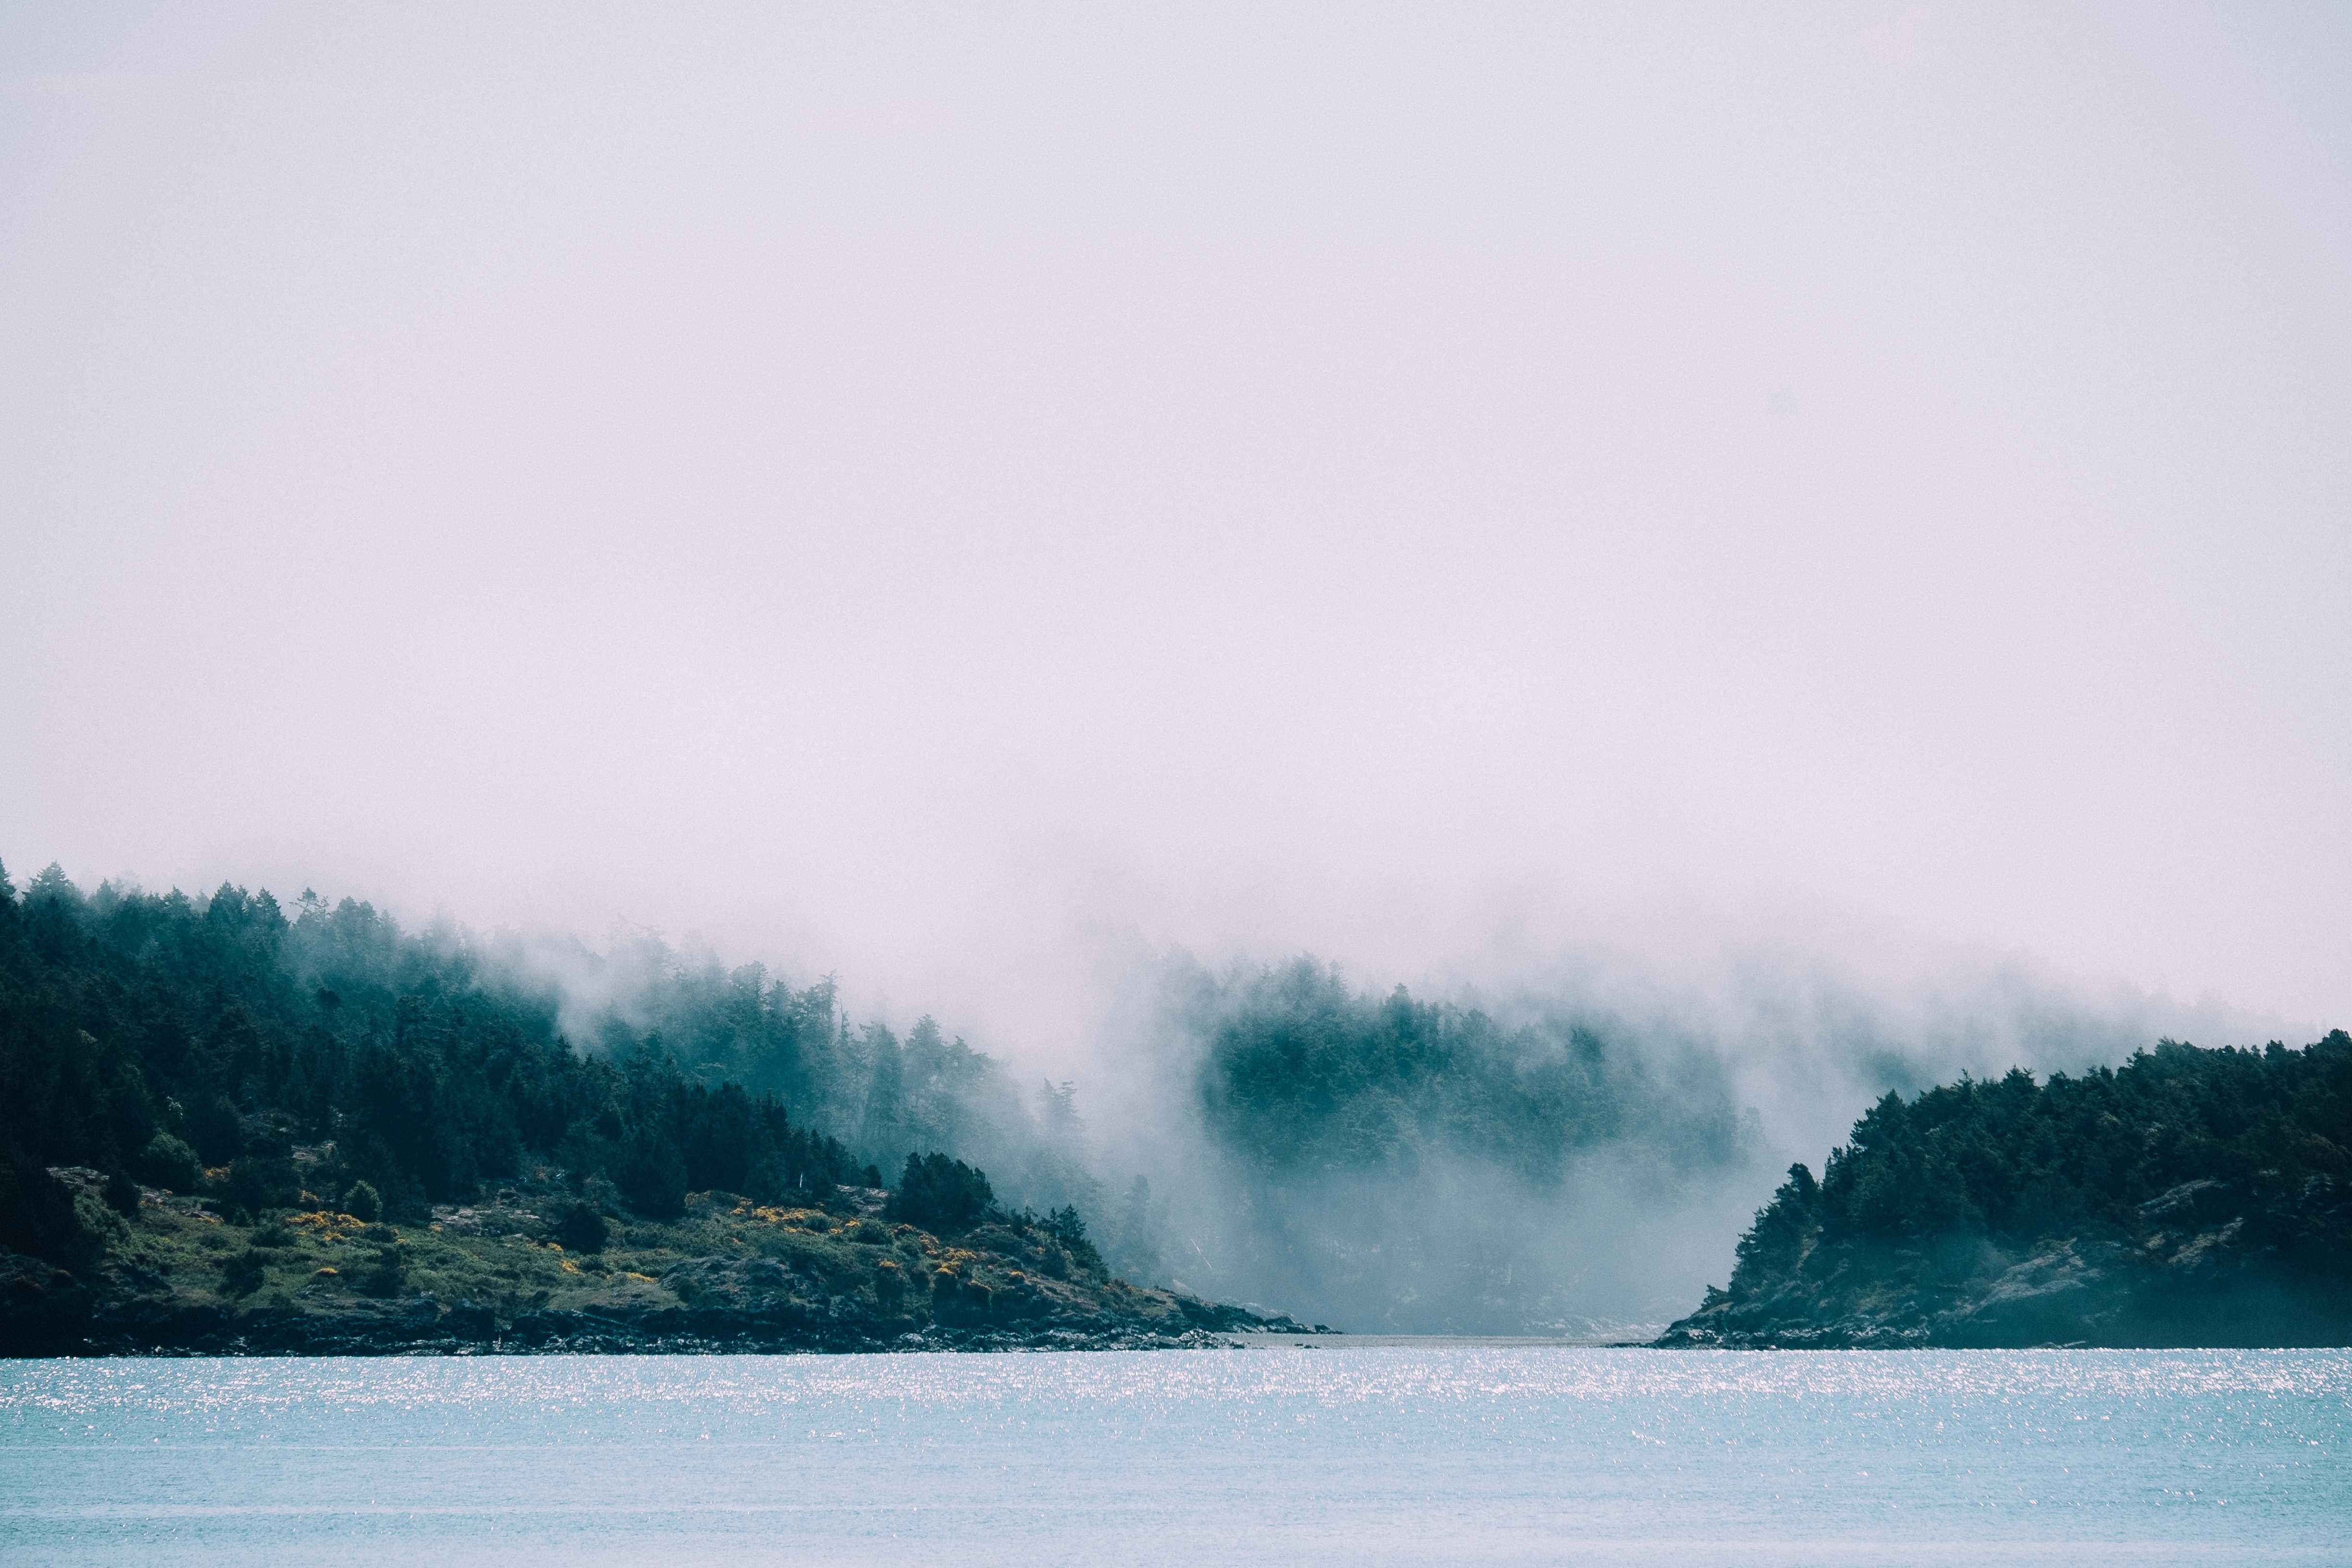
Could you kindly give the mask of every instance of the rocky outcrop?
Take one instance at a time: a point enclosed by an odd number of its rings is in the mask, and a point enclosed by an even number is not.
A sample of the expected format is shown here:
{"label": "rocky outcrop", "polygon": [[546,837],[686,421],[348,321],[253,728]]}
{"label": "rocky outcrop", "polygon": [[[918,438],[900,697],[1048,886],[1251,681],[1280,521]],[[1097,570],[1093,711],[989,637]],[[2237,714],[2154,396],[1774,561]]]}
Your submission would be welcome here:
{"label": "rocky outcrop", "polygon": [[520,1194],[499,1196],[406,1229],[328,1214],[292,1214],[250,1227],[160,1199],[83,1238],[72,1267],[0,1249],[0,1356],[131,1353],[366,1355],[433,1353],[887,1352],[954,1350],[1174,1348],[1228,1343],[1234,1333],[1313,1331],[1287,1318],[1131,1284],[1074,1264],[1066,1247],[1034,1226],[994,1221],[948,1241],[878,1218],[879,1205],[849,1190],[838,1213],[775,1210],[704,1194],[674,1226],[629,1226],[604,1255],[568,1254]]}
{"label": "rocky outcrop", "polygon": [[2322,1175],[2286,1192],[2264,1191],[2262,1184],[2202,1179],[2180,1184],[2145,1203],[2110,1234],[2048,1239],[2017,1249],[1981,1237],[1957,1236],[1915,1244],[1814,1246],[1771,1288],[1741,1297],[1715,1290],[1696,1312],[1671,1325],[1660,1345],[1745,1348],[2016,1348],[2061,1345],[2116,1347],[2335,1345],[2352,1343],[2352,1299],[2340,1285],[2343,1268],[2352,1258],[2352,1192]]}
{"label": "rocky outcrop", "polygon": [[979,1309],[946,1319],[877,1313],[869,1304],[845,1295],[812,1302],[762,1276],[777,1268],[761,1260],[712,1259],[695,1305],[626,1305],[499,1312],[486,1304],[416,1298],[239,1308],[176,1296],[125,1279],[87,1280],[29,1258],[0,1254],[0,1355],[175,1354],[351,1355],[570,1352],[739,1353],[1191,1348],[1227,1344],[1234,1333],[1310,1331],[1286,1318],[1262,1318],[1234,1307],[1174,1297],[1175,1311],[993,1313]]}
{"label": "rocky outcrop", "polygon": [[521,1353],[755,1353],[1196,1348],[1232,1343],[1224,1332],[1139,1321],[1074,1320],[962,1327],[785,1308],[755,1312],[669,1308],[635,1310],[547,1310],[500,1320],[486,1307],[417,1300],[328,1313],[266,1309],[241,1313],[199,1304],[162,1311],[110,1309],[80,1317],[57,1316],[38,1325],[16,1321],[5,1328],[10,1353],[24,1355],[187,1354],[198,1355],[362,1355]]}

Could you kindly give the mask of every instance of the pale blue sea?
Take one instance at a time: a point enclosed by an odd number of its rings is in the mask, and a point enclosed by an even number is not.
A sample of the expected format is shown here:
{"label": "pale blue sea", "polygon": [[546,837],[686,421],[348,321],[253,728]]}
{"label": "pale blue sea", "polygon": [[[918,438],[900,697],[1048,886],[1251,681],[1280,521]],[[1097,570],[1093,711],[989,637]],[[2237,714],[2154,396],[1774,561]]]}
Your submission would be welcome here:
{"label": "pale blue sea", "polygon": [[2352,1352],[1671,1352],[1440,1343],[1138,1353],[805,1357],[0,1362],[0,1560],[11,1563],[429,1563],[440,1568],[529,1563],[2352,1563]]}

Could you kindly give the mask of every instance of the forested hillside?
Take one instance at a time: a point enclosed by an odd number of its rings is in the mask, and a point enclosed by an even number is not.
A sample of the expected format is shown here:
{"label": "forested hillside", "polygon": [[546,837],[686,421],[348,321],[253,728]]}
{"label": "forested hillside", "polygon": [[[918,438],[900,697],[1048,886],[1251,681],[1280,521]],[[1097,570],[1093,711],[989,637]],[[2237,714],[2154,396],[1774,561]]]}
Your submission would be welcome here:
{"label": "forested hillside", "polygon": [[[1127,1058],[1105,1058],[1129,1097],[1114,1127],[1088,1135],[1071,1085],[1028,1082],[926,1018],[903,1032],[848,1020],[828,979],[796,987],[758,967],[686,959],[644,938],[612,951],[400,926],[367,903],[222,888],[201,899],[106,884],[86,893],[53,867],[21,889],[0,882],[0,1247],[49,1249],[71,1214],[37,1172],[83,1167],[115,1192],[199,1193],[225,1217],[339,1205],[363,1184],[395,1223],[472,1200],[486,1184],[562,1191],[620,1221],[670,1222],[696,1193],[823,1207],[837,1186],[881,1187],[917,1156],[949,1155],[982,1171],[1006,1215],[1067,1214],[1112,1275],[1286,1307],[1350,1327],[1412,1331],[1596,1332],[1663,1318],[1656,1281],[1703,1277],[1768,1146],[1718,1043],[1565,999],[1490,1007],[1362,987],[1312,959],[1218,977],[1180,966]],[[1794,1177],[1741,1245],[1739,1268],[1696,1327],[1738,1334],[1803,1297],[1812,1332],[1896,1264],[1948,1307],[1985,1268],[2019,1264],[2052,1237],[2122,1237],[2135,1205],[2246,1203],[2275,1215],[2274,1192],[2326,1193],[2344,1179],[2340,1047],[2326,1041],[2306,1052],[2202,1053],[2168,1046],[2115,1072],[1961,1083],[1872,1108],[1819,1183]],[[1953,1237],[1983,1242],[1962,1267]]]}
{"label": "forested hillside", "polygon": [[1305,960],[1253,976],[1197,1002],[1195,1023],[1207,1046],[1200,1088],[1208,1128],[1270,1183],[1329,1173],[1383,1172],[1408,1176],[1470,1156],[1529,1184],[1556,1182],[1580,1153],[1613,1142],[1636,1142],[1675,1164],[1702,1166],[1731,1158],[1739,1142],[1738,1114],[1717,1061],[1691,1050],[1663,1072],[1649,1056],[1606,1037],[1607,1019],[1547,1016],[1507,1026],[1484,1010],[1415,999],[1401,985],[1384,994],[1352,991],[1338,969]]}
{"label": "forested hillside", "polygon": [[[205,900],[104,887],[86,898],[54,867],[18,895],[0,871],[0,1139],[11,1166],[77,1165],[180,1191],[194,1190],[200,1168],[227,1171],[231,1201],[252,1210],[291,1203],[305,1185],[328,1200],[365,1181],[394,1215],[415,1215],[538,1162],[561,1165],[579,1182],[607,1182],[624,1203],[648,1215],[675,1215],[688,1190],[723,1189],[768,1201],[878,1176],[837,1140],[801,1123],[774,1095],[688,1069],[658,1039],[615,1025],[597,1052],[583,1054],[556,1029],[557,999],[488,965],[464,942],[408,936],[368,904],[303,898],[289,913],[268,895],[224,886]],[[297,1170],[296,1147],[314,1158]]]}
{"label": "forested hillside", "polygon": [[2345,1343],[2352,1334],[2352,1037],[2339,1030],[2306,1048],[2202,1049],[2168,1040],[2121,1067],[2037,1081],[2024,1071],[1883,1099],[1854,1125],[1849,1144],[1831,1152],[1822,1178],[1798,1164],[1739,1243],[1730,1282],[1673,1333],[1683,1342],[1848,1343]]}
{"label": "forested hillside", "polygon": [[[564,969],[613,1000],[579,1043],[618,1057],[641,1049],[649,1039],[698,1081],[734,1083],[788,1107],[797,1122],[830,1132],[864,1162],[894,1173],[909,1155],[947,1150],[984,1168],[1007,1196],[1045,1210],[1072,1205],[1097,1217],[1112,1207],[1088,1167],[1071,1084],[1023,1083],[1003,1063],[922,1017],[902,1036],[882,1023],[850,1026],[827,979],[796,989],[756,964],[683,962],[655,943],[609,960],[574,948]],[[489,953],[510,973],[535,973],[534,954],[492,943]],[[1141,1274],[1152,1269],[1145,1237],[1119,1255]]]}
{"label": "forested hillside", "polygon": [[53,867],[20,895],[0,870],[0,1355],[175,1349],[355,1354],[467,1348],[745,1350],[1148,1346],[1193,1342],[1231,1328],[1299,1326],[1126,1282],[1106,1264],[1076,1205],[1038,1212],[935,1144],[978,1129],[1008,1148],[1028,1129],[1027,1173],[1062,1173],[1076,1126],[1067,1089],[1044,1089],[1041,1133],[996,1065],[924,1023],[907,1040],[841,1022],[828,984],[795,992],[752,971],[719,975],[671,966],[594,1017],[585,1049],[558,1025],[566,1001],[520,964],[446,931],[411,936],[367,904],[303,896],[289,913],[269,896],[226,885],[203,900],[106,886],[86,896]]}

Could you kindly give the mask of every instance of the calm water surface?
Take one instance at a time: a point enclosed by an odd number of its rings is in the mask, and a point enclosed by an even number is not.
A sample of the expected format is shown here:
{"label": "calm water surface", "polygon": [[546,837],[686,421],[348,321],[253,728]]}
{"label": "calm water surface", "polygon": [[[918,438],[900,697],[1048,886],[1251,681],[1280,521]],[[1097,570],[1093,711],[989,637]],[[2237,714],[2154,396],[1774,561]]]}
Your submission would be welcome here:
{"label": "calm water surface", "polygon": [[11,1563],[431,1561],[445,1566],[582,1562],[1517,1563],[2352,1563],[2352,1352],[1663,1352],[1444,1344],[994,1356],[0,1362],[0,1559]]}

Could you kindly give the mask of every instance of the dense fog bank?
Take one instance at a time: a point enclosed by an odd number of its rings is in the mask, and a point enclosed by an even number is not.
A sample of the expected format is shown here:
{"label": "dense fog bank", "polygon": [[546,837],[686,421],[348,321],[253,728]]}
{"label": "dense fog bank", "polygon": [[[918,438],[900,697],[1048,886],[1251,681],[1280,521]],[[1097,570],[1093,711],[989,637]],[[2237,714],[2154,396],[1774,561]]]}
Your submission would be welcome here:
{"label": "dense fog bank", "polygon": [[905,1025],[851,1016],[832,977],[794,980],[633,933],[599,951],[566,936],[472,933],[445,920],[414,932],[367,902],[222,889],[196,898],[108,882],[86,892],[53,867],[5,899],[18,959],[4,1030],[17,1100],[5,1128],[13,1158],[128,1172],[163,1138],[212,1166],[245,1158],[256,1173],[293,1145],[331,1149],[335,1181],[368,1180],[395,1209],[459,1198],[474,1183],[543,1164],[605,1183],[614,1200],[655,1215],[712,1185],[766,1199],[820,1182],[887,1180],[912,1155],[942,1151],[982,1169],[1009,1206],[1079,1214],[1113,1270],[1360,1331],[1595,1332],[1674,1316],[1727,1272],[1732,1243],[1795,1153],[1814,1151],[1881,1096],[1957,1076],[2119,1061],[2170,1022],[2145,998],[2091,1001],[2009,970],[1886,993],[1789,965],[1748,964],[1707,987],[1592,963],[1475,985],[1381,984],[1311,957],[1213,971],[1179,952],[1139,961],[1097,1008],[1099,1040],[1085,1075],[1055,1082],[1025,1067],[1019,1040],[976,1047],[928,1016]]}
{"label": "dense fog bank", "polygon": [[1729,1268],[1730,1246],[1796,1153],[1829,1143],[1870,1103],[1965,1073],[1993,1077],[2017,1065],[2045,1072],[2118,1060],[2184,1022],[2184,1010],[2138,995],[2090,997],[2011,966],[1953,967],[1902,988],[1874,988],[1822,967],[1748,962],[1699,984],[1622,963],[1585,962],[1416,996],[1402,986],[1364,984],[1312,959],[1211,973],[1180,955],[1138,979],[1088,1089],[1098,1148],[1129,1153],[1150,1181],[1162,1223],[1152,1235],[1163,1267],[1188,1284],[1221,1295],[1271,1301],[1355,1330],[1592,1332],[1676,1316]]}

